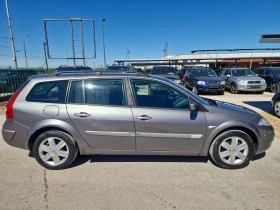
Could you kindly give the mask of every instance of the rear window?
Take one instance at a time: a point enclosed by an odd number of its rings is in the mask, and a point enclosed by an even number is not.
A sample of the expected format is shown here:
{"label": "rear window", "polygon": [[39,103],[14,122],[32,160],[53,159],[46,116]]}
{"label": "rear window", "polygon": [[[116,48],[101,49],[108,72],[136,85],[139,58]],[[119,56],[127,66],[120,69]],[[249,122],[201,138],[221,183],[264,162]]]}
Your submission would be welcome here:
{"label": "rear window", "polygon": [[27,97],[26,96],[26,101],[33,102],[53,103],[65,103],[65,98],[68,82],[68,80],[64,80],[60,81],[43,82],[36,84],[29,93]]}

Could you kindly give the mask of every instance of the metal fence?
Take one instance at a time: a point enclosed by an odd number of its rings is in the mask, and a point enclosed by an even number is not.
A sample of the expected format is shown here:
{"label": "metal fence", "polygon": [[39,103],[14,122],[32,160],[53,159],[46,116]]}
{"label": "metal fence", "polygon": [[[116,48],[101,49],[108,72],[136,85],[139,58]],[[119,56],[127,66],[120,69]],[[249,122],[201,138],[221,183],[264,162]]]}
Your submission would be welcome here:
{"label": "metal fence", "polygon": [[27,81],[28,77],[33,75],[45,73],[45,71],[41,70],[36,71],[34,70],[0,70],[0,102],[2,102],[8,100],[13,93],[26,81]]}

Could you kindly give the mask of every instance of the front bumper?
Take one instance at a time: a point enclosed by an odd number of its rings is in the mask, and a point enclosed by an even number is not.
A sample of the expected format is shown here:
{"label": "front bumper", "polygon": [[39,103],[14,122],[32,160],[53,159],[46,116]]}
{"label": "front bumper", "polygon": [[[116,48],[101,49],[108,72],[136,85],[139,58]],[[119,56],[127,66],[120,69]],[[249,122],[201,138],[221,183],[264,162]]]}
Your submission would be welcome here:
{"label": "front bumper", "polygon": [[255,154],[259,154],[262,153],[268,149],[269,149],[275,137],[275,135],[274,128],[271,126],[257,126],[256,128],[258,134],[259,132],[259,137],[258,146],[257,150]]}
{"label": "front bumper", "polygon": [[251,92],[258,91],[265,91],[267,86],[263,84],[238,84],[237,87],[238,91],[253,91]]}
{"label": "front bumper", "polygon": [[214,86],[204,85],[200,85],[196,84],[196,89],[199,91],[207,92],[211,92],[224,91],[225,89],[225,85],[214,85],[216,86],[212,85]]}

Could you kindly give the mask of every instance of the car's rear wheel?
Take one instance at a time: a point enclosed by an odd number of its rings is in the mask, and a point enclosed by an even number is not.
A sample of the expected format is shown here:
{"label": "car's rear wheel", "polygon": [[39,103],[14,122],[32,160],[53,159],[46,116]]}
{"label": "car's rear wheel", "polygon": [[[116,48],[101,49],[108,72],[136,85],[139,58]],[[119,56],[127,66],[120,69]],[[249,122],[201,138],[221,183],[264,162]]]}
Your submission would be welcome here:
{"label": "car's rear wheel", "polygon": [[234,82],[232,85],[231,83],[230,92],[233,94],[237,94],[238,92],[237,86]]}
{"label": "car's rear wheel", "polygon": [[212,143],[210,147],[209,152],[211,159],[220,167],[226,169],[237,169],[245,167],[248,165],[254,154],[254,143],[251,138],[248,134],[242,131],[236,130],[231,130],[223,133],[218,136]]}
{"label": "car's rear wheel", "polygon": [[272,93],[276,93],[280,91],[280,87],[279,83],[273,83],[271,86],[271,91]]}
{"label": "car's rear wheel", "polygon": [[44,167],[48,169],[56,170],[60,169],[64,169],[71,165],[75,159],[78,153],[78,150],[74,141],[72,137],[68,134],[60,131],[55,130],[51,130],[45,132],[38,136],[34,143],[33,150],[34,156],[38,163]]}
{"label": "car's rear wheel", "polygon": [[280,101],[277,101],[274,105],[273,109],[276,116],[280,117]]}

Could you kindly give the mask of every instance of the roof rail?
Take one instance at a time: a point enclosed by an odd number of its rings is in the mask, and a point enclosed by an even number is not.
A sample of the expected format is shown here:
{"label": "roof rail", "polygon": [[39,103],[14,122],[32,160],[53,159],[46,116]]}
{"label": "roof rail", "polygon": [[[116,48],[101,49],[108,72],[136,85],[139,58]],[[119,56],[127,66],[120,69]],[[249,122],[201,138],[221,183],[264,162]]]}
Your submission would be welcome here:
{"label": "roof rail", "polygon": [[86,70],[84,71],[81,70],[77,71],[68,71],[54,72],[48,75],[53,76],[57,76],[65,74],[87,74],[104,75],[108,75],[112,74],[110,75],[117,74],[134,74],[138,76],[148,76],[145,74],[140,72],[134,71],[119,71],[115,70],[109,71],[90,71]]}

